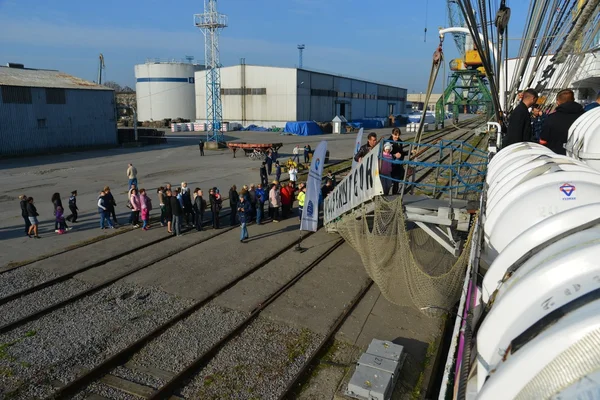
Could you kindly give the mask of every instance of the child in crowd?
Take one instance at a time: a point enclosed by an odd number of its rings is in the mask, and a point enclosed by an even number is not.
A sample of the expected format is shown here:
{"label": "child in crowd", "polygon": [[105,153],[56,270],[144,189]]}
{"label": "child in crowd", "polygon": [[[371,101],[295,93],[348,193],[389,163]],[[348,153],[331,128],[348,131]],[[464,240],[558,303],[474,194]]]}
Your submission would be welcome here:
{"label": "child in crowd", "polygon": [[150,198],[146,194],[145,189],[140,189],[140,198],[141,212],[141,216],[143,223],[142,230],[149,230],[150,227],[149,222],[149,215],[152,208],[152,203]]}
{"label": "child in crowd", "polygon": [[71,192],[68,203],[71,214],[66,219],[71,222],[75,223],[77,222],[78,214],[78,209],[76,201],[77,191],[78,190],[75,190]]}
{"label": "child in crowd", "polygon": [[57,235],[58,234],[64,234],[67,230],[67,226],[65,221],[64,212],[62,206],[57,206],[55,214],[56,222],[58,225],[58,230],[56,230]]}
{"label": "child in crowd", "polygon": [[391,153],[392,149],[392,143],[385,143],[382,158],[380,172],[384,195],[389,195],[389,192],[392,186],[392,181],[389,177],[391,176],[392,170],[392,163],[393,157]]}

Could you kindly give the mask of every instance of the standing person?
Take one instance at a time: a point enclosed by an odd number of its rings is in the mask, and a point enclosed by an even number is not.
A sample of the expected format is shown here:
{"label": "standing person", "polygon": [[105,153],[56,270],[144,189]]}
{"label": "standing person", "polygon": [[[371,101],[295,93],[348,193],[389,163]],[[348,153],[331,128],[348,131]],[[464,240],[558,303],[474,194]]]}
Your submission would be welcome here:
{"label": "standing person", "polygon": [[238,206],[239,198],[240,197],[237,191],[237,189],[236,185],[234,185],[230,188],[229,195],[229,200],[231,213],[230,214],[230,226],[234,226],[236,223],[236,215]]}
{"label": "standing person", "polygon": [[[56,216],[57,208],[60,207],[64,209],[62,205],[61,197],[59,193],[54,193],[51,198],[51,200],[53,204],[54,211],[53,215]],[[58,232],[59,228],[59,224],[57,220],[55,218],[55,232]],[[68,228],[65,222],[65,229],[69,229]]]}
{"label": "standing person", "polygon": [[536,91],[532,89],[527,89],[523,94],[522,99],[509,116],[508,127],[502,148],[507,147],[513,144],[521,142],[527,142],[532,140],[531,117],[529,110],[538,100],[538,95]]}
{"label": "standing person", "polygon": [[280,192],[278,189],[279,183],[275,180],[272,185],[271,189],[269,193],[269,215],[273,222],[279,222],[279,208],[281,204],[281,199]]}
{"label": "standing person", "polygon": [[116,205],[116,202],[109,186],[105,186],[107,187],[104,187],[105,197],[107,206],[107,210],[109,214],[109,218],[112,217],[113,225],[116,226],[118,225],[118,221],[116,215],[115,209]]}
{"label": "standing person", "polygon": [[267,152],[266,160],[267,170],[268,175],[270,176],[272,173],[273,158],[273,154],[272,150],[269,149]]}
{"label": "standing person", "polygon": [[589,111],[595,108],[600,106],[600,92],[598,92],[597,96],[595,101],[585,106],[584,111],[585,112]]}
{"label": "standing person", "polygon": [[292,161],[294,161],[298,163],[300,162],[299,159],[299,145],[296,145],[293,150],[293,154]]}
{"label": "standing person", "polygon": [[[389,195],[390,190],[392,187],[392,182],[391,177],[393,164],[392,163],[393,159],[392,150],[392,143],[385,143],[384,148],[382,155],[381,165],[380,169],[381,181],[383,188],[383,195]],[[327,181],[328,185],[331,182]],[[324,198],[326,197],[324,194]]]}
{"label": "standing person", "polygon": [[66,221],[65,223],[64,211],[63,209],[60,205],[56,210],[56,221],[58,224],[59,228],[57,233],[60,234],[64,234],[67,230]]}
{"label": "standing person", "polygon": [[240,242],[244,243],[244,239],[248,239],[247,222],[247,216],[249,203],[246,200],[244,196],[241,196],[237,205],[237,213],[241,228]]}
{"label": "standing person", "polygon": [[31,239],[31,235],[33,232],[34,236],[32,237],[39,239],[38,232],[38,224],[37,216],[39,216],[36,208],[34,204],[34,200],[32,197],[28,197],[27,202],[27,213],[30,224],[30,226],[28,231],[28,235]]}
{"label": "standing person", "polygon": [[140,189],[140,200],[141,216],[143,223],[142,229],[146,231],[150,229],[149,220],[149,216],[152,209],[152,203],[150,198],[146,194],[145,189]]}
{"label": "standing person", "polygon": [[295,186],[297,181],[298,171],[296,167],[292,165],[289,170],[289,178],[291,183],[293,183],[294,188]]}
{"label": "standing person", "polygon": [[132,185],[136,185],[137,188],[137,182],[138,184],[137,177],[137,169],[131,164],[133,163],[129,163],[128,166],[126,174],[127,174],[128,180],[128,188],[131,189]]}
{"label": "standing person", "polygon": [[219,217],[220,207],[219,200],[216,196],[216,188],[212,188],[209,192],[209,198],[211,210],[212,217],[212,221],[213,229],[219,229]]}
{"label": "standing person", "polygon": [[102,229],[106,229],[105,224],[105,223],[112,229],[114,228],[109,217],[109,213],[107,211],[107,206],[105,196],[105,192],[101,191],[98,197],[98,204],[97,202],[100,219],[100,228]]}
{"label": "standing person", "polygon": [[190,227],[194,226],[195,218],[192,201],[192,197],[190,188],[188,186],[187,182],[182,182],[182,196],[184,208],[184,212],[187,226]]}
{"label": "standing person", "polygon": [[166,196],[164,191],[164,187],[160,186],[157,190],[158,197],[160,210],[160,223],[162,227],[164,227],[166,223],[166,217],[165,198]]}
{"label": "standing person", "polygon": [[566,155],[566,150],[564,146],[568,140],[568,133],[569,129],[576,119],[584,113],[583,107],[579,103],[575,102],[574,93],[571,89],[565,89],[558,93],[556,102],[557,106],[554,113],[548,115],[544,121],[540,138],[540,143],[546,146],[557,154]]}
{"label": "standing person", "polygon": [[180,189],[177,189],[174,196],[171,196],[169,200],[170,200],[171,210],[172,215],[171,232],[177,236],[181,236],[181,217],[183,213],[183,209],[182,208],[181,203],[177,196]]}
{"label": "standing person", "polygon": [[299,217],[298,218],[301,222],[303,210],[305,202],[306,192],[306,186],[302,184],[301,183],[299,192],[297,196],[299,208],[298,209],[299,213]]}
{"label": "standing person", "polygon": [[264,189],[263,188],[262,184],[258,184],[257,186],[256,193],[256,221],[257,225],[261,225],[261,221],[264,214],[264,204],[266,200],[266,193]]}
{"label": "standing person", "polygon": [[335,175],[330,171],[332,170],[328,170],[327,173],[327,174],[324,178],[325,180],[329,180],[331,181],[333,186],[335,187],[336,185],[336,179]]}
{"label": "standing person", "polygon": [[68,203],[71,214],[67,217],[67,221],[75,223],[77,222],[78,214],[78,209],[76,201],[77,191],[78,190],[75,190],[71,192],[71,196],[69,198]]}
{"label": "standing person", "polygon": [[248,218],[248,222],[252,222],[253,219],[254,221],[256,206],[256,188],[255,184],[251,184],[249,189],[248,191],[249,207]]}
{"label": "standing person", "polygon": [[539,108],[539,105],[535,104],[532,109],[532,126],[533,138],[535,142],[539,142],[540,140],[544,122],[546,116],[543,111]]}
{"label": "standing person", "polygon": [[164,202],[165,212],[165,218],[167,226],[167,231],[170,235],[173,233],[172,228],[172,221],[173,217],[171,203],[172,193],[171,189],[166,189],[165,192]]}
{"label": "standing person", "polygon": [[280,191],[281,203],[281,208],[282,212],[281,215],[282,219],[287,219],[290,213],[293,200],[293,183],[289,181],[289,184],[282,187]]}
{"label": "standing person", "polygon": [[281,165],[280,167],[279,161],[275,161],[275,171],[276,179],[279,183],[281,176]]}
{"label": "standing person", "polygon": [[374,132],[372,132],[368,134],[367,143],[366,143],[360,147],[354,158],[355,161],[359,162],[376,146],[377,142],[377,134]]}
{"label": "standing person", "polygon": [[268,176],[265,162],[262,162],[262,164],[260,168],[260,179],[261,183],[265,188],[268,184]]}
{"label": "standing person", "polygon": [[31,226],[30,219],[29,221],[27,209],[28,201],[28,200],[27,196],[23,194],[19,196],[21,212],[23,218],[25,223],[25,234],[29,236],[29,229]]}
{"label": "standing person", "polygon": [[137,188],[131,188],[130,194],[129,201],[131,205],[131,212],[129,221],[133,228],[139,228],[139,216],[141,208],[139,195]]}
{"label": "standing person", "polygon": [[197,231],[202,231],[202,227],[204,212],[206,208],[206,202],[203,198],[203,193],[200,188],[196,188],[194,193],[195,193],[194,203],[195,213],[195,226]]}
{"label": "standing person", "polygon": [[[403,146],[400,142],[400,137],[401,133],[400,128],[394,128],[390,137],[392,148],[391,153],[394,161],[399,161],[403,160],[406,155],[406,153],[403,148]],[[392,194],[398,194],[400,185],[398,181],[403,180],[405,172],[403,164],[397,164],[393,163],[391,169],[391,177],[393,178],[392,185]],[[334,184],[335,187],[335,181]]]}
{"label": "standing person", "polygon": [[199,146],[200,156],[204,156],[204,143],[201,138],[199,141]]}
{"label": "standing person", "polygon": [[303,149],[304,162],[305,164],[309,162],[309,159],[310,147],[311,146],[305,145]]}

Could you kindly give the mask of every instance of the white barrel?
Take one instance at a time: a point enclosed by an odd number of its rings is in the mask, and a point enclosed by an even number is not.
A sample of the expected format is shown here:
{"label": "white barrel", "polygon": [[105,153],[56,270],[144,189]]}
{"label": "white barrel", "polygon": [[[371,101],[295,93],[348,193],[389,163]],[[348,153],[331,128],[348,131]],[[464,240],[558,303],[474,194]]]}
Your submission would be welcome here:
{"label": "white barrel", "polygon": [[537,155],[546,154],[550,155],[555,154],[548,148],[539,144],[527,142],[514,144],[504,149],[494,156],[488,165],[486,181],[489,184],[495,180],[497,174],[504,170],[508,166],[517,160],[523,157],[527,157],[533,155]]}
{"label": "white barrel", "polygon": [[194,76],[195,71],[203,69],[201,65],[173,62],[146,62],[148,63],[135,65],[137,113],[138,121],[145,121],[182,118],[192,120],[196,120]]}
{"label": "white barrel", "polygon": [[567,154],[575,158],[583,161],[595,170],[600,171],[600,106],[585,113],[577,119],[569,131],[569,138],[566,146],[567,150]]}
{"label": "white barrel", "polygon": [[[512,354],[507,355],[506,361],[502,362],[486,381],[478,395],[477,400],[503,400],[516,398],[525,388],[530,389],[519,398],[545,399],[550,398],[575,398],[598,399],[591,394],[598,393],[598,384],[592,380],[593,386],[589,393],[583,393],[579,396],[563,397],[553,396],[570,388],[577,389],[574,385],[582,386],[586,381],[585,377],[589,375],[597,375],[597,361],[600,350],[598,331],[600,327],[600,300],[595,300],[569,312],[550,325],[539,331],[537,335]],[[527,387],[549,364],[555,362],[554,368],[546,372],[546,380],[537,381],[535,385]],[[552,393],[530,393],[534,388],[540,391],[549,391]],[[483,382],[485,378],[477,375],[478,382]]]}

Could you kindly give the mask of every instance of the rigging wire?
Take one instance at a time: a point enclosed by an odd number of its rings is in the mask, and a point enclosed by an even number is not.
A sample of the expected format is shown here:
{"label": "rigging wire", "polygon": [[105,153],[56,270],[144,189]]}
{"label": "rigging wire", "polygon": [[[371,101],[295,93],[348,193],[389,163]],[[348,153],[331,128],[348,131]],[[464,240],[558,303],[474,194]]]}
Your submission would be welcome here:
{"label": "rigging wire", "polygon": [[429,0],[426,0],[425,13],[425,20],[424,37],[424,42],[426,42],[427,36],[427,32],[428,14],[428,4]]}

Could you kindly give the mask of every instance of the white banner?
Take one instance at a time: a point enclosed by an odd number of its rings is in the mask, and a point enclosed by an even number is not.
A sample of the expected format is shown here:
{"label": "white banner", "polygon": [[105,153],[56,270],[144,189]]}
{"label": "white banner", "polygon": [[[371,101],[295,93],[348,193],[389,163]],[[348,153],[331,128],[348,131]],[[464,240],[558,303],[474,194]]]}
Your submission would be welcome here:
{"label": "white banner", "polygon": [[319,199],[321,191],[321,183],[327,148],[327,141],[322,141],[317,147],[314,152],[310,168],[308,175],[306,195],[305,200],[300,227],[300,230],[303,230],[316,232],[318,228],[319,202]]}
{"label": "white banner", "polygon": [[379,163],[378,156],[381,144],[374,147],[340,183],[335,188],[324,201],[324,216],[325,224],[327,224],[346,212],[351,210],[366,201],[370,200],[375,196],[383,194],[383,189],[379,175]]}
{"label": "white banner", "polygon": [[354,160],[354,156],[357,154],[360,149],[362,145],[362,141],[363,133],[364,129],[362,127],[358,132],[355,144],[352,162],[352,170],[353,170],[358,162]]}

